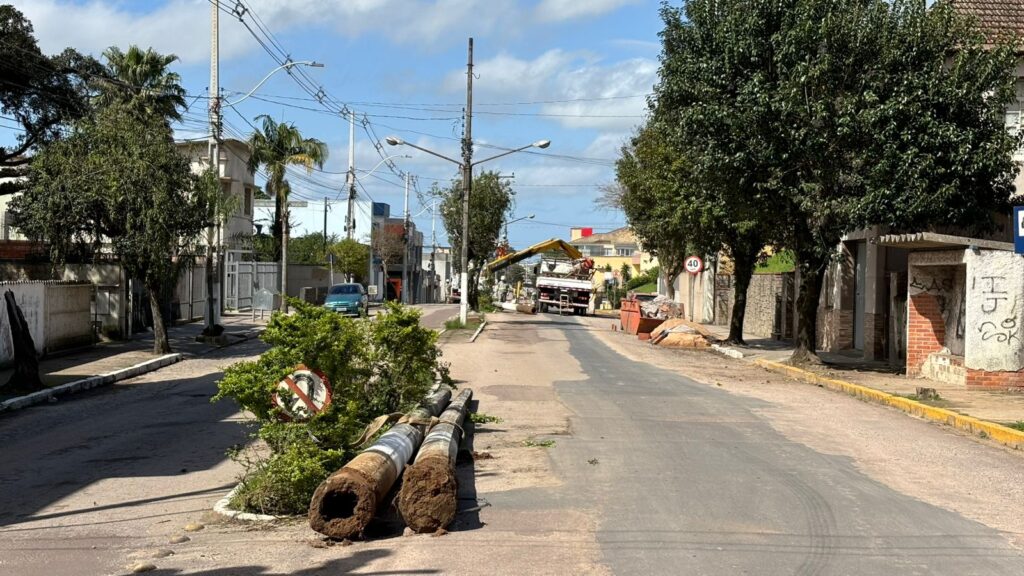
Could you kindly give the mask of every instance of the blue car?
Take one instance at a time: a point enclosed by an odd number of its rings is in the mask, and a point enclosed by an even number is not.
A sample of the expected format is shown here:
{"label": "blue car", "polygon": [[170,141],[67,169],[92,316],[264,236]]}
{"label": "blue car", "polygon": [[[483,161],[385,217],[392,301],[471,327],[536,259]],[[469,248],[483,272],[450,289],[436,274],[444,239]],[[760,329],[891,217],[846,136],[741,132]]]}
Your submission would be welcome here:
{"label": "blue car", "polygon": [[343,314],[356,316],[368,314],[368,298],[362,285],[357,283],[346,283],[334,285],[330,288],[326,297],[324,307]]}

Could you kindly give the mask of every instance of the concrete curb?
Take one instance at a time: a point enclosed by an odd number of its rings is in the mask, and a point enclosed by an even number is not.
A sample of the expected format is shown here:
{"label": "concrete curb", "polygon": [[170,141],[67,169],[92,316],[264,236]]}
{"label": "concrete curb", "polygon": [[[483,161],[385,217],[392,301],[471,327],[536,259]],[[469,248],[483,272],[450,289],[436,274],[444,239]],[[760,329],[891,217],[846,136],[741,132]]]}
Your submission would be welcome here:
{"label": "concrete curb", "polygon": [[213,508],[214,512],[220,515],[237,521],[256,522],[271,522],[281,519],[278,517],[264,514],[252,513],[235,510],[230,507],[230,502],[237,491],[241,488],[242,484],[239,483],[223,498],[216,502]]}
{"label": "concrete curb", "polygon": [[918,417],[950,426],[982,438],[990,439],[1014,449],[1024,449],[1024,432],[941,408],[931,406],[909,399],[844,381],[824,377],[809,371],[777,362],[757,358],[754,363],[768,370],[784,374],[792,378],[805,382],[822,386],[832,390],[842,392],[863,400],[889,406]]}
{"label": "concrete curb", "polygon": [[180,361],[184,356],[180,353],[169,354],[119,370],[71,382],[0,402],[0,413],[19,409],[45,402],[62,395],[69,394],[110,384],[151,372]]}
{"label": "concrete curb", "polygon": [[479,335],[483,330],[486,327],[487,323],[486,321],[483,321],[469,341],[471,343],[475,342],[475,341]]}

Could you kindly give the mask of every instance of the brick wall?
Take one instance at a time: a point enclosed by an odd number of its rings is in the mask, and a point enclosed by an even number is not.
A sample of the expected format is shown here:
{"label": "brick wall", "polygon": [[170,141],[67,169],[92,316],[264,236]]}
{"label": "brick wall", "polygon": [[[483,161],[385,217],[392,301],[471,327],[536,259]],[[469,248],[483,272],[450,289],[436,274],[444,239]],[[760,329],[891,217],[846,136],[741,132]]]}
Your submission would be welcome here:
{"label": "brick wall", "polygon": [[992,372],[970,369],[966,369],[966,383],[968,387],[976,388],[995,389],[1013,391],[1024,392],[1024,371],[1010,372]]}
{"label": "brick wall", "polygon": [[908,376],[917,376],[921,374],[921,369],[931,353],[940,351],[944,347],[945,333],[945,322],[942,315],[940,305],[936,296],[928,293],[918,293],[910,296],[907,322],[908,328],[906,371]]}

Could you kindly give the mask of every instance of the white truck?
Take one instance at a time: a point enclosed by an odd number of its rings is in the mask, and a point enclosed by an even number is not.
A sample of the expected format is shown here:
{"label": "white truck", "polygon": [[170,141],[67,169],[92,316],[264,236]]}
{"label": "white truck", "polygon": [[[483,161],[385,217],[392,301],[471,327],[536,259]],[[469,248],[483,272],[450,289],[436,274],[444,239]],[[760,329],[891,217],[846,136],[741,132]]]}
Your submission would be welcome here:
{"label": "white truck", "polygon": [[591,310],[593,289],[592,278],[592,270],[585,259],[577,262],[551,259],[543,259],[539,265],[536,282],[537,294],[537,307],[540,312],[555,311],[559,313],[568,313],[585,315]]}
{"label": "white truck", "polygon": [[[542,255],[541,263],[536,268],[537,277],[535,283],[537,308],[542,312],[556,310],[560,313],[568,312],[586,315],[592,308],[592,292],[593,260],[584,257],[575,247],[562,240],[553,238],[519,251],[503,255],[486,266],[490,272],[495,272],[515,263],[536,255]],[[553,256],[558,252],[565,254],[567,258]]]}

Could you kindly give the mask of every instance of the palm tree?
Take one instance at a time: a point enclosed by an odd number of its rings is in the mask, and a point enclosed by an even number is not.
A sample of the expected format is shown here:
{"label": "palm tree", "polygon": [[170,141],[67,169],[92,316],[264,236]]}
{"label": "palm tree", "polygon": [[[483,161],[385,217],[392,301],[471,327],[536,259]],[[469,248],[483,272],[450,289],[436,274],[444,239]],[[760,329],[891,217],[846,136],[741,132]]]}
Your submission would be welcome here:
{"label": "palm tree", "polygon": [[176,73],[168,71],[168,66],[179,59],[174,54],[163,55],[149,48],[144,51],[132,44],[125,53],[113,45],[103,52],[109,77],[100,81],[99,92],[95,102],[102,107],[115,103],[121,103],[137,105],[147,114],[155,114],[172,121],[181,120],[180,108],[186,107],[185,90],[180,84],[182,78]]}
{"label": "palm tree", "polygon": [[266,115],[256,117],[256,122],[261,122],[260,128],[251,135],[248,142],[250,150],[249,169],[253,172],[261,166],[265,168],[267,175],[266,189],[275,199],[276,242],[275,246],[281,265],[281,310],[288,310],[285,297],[287,286],[287,264],[288,212],[287,201],[290,189],[285,178],[288,165],[304,166],[309,173],[316,167],[322,167],[328,153],[327,146],[324,142],[311,138],[304,138],[298,129],[293,125],[285,122],[279,123]]}

